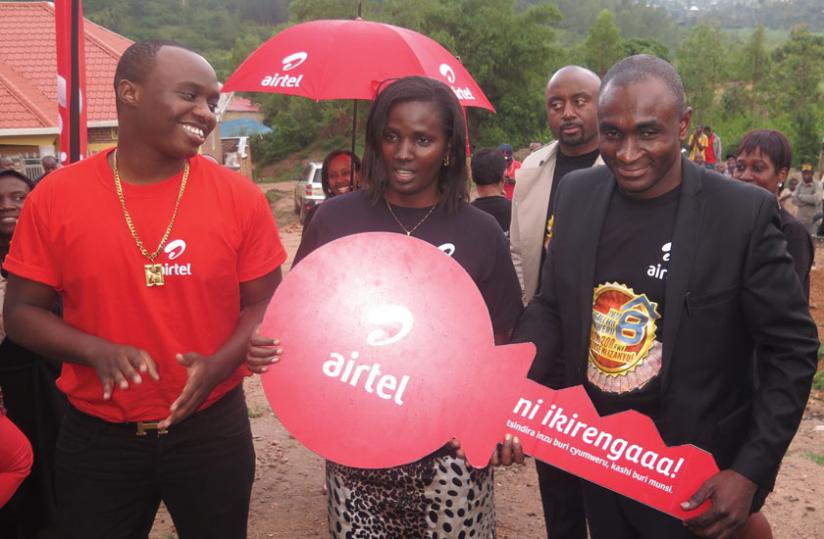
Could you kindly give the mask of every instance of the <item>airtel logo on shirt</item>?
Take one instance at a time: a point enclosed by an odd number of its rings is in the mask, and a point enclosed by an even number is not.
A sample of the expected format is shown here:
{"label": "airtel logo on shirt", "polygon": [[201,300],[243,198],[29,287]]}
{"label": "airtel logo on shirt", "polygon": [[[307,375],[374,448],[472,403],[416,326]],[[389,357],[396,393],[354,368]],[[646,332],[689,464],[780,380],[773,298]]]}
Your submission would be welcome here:
{"label": "airtel logo on shirt", "polygon": [[[183,264],[179,263],[171,264],[167,262],[162,265],[164,277],[175,276],[192,276],[191,262]],[[185,241],[181,239],[175,239],[167,244],[163,251],[166,254],[169,261],[174,261],[185,253],[187,246]]]}

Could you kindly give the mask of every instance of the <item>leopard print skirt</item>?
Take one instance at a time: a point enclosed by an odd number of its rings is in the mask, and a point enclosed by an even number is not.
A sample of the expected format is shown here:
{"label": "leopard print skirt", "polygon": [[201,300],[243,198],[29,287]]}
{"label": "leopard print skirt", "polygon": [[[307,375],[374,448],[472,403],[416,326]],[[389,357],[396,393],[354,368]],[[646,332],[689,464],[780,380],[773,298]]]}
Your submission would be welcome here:
{"label": "leopard print skirt", "polygon": [[326,474],[330,536],[334,539],[391,539],[408,538],[443,539],[447,538],[468,539],[495,539],[495,516],[493,472],[491,468],[470,469],[464,460],[439,452],[414,463],[390,469],[372,470],[352,468],[326,462]]}

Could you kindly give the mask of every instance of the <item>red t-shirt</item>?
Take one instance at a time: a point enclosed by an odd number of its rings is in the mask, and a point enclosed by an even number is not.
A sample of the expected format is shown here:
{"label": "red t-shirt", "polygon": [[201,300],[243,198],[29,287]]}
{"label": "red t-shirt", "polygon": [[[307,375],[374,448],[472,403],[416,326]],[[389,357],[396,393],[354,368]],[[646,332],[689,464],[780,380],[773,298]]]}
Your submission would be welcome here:
{"label": "red t-shirt", "polygon": [[506,198],[511,201],[514,195],[515,181],[515,174],[517,170],[521,168],[522,164],[521,162],[513,159],[513,160],[507,168],[505,172],[505,175],[508,181],[504,182],[504,193]]}
{"label": "red t-shirt", "polygon": [[713,145],[715,140],[716,135],[712,132],[707,138],[708,143],[705,149],[705,161],[707,164],[714,165],[717,161],[717,157],[715,153]]}
{"label": "red t-shirt", "polygon": [[[171,403],[179,396],[187,380],[187,371],[174,360],[177,353],[196,352],[208,357],[218,350],[232,334],[240,313],[239,283],[254,280],[276,269],[286,258],[269,205],[258,187],[247,179],[201,157],[190,159],[190,175],[169,240],[156,262],[164,265],[165,286],[147,287],[143,266],[149,261],[141,255],[127,227],[116,193],[107,151],[50,174],[26,200],[4,266],[10,273],[54,287],[63,297],[64,321],[80,330],[120,344],[131,345],[148,351],[158,366],[160,379],[157,383],[144,375],[142,385],[131,384],[128,390],[115,389],[110,400],[102,400],[102,385],[93,368],[65,362],[57,384],[77,409],[111,422],[158,420],[168,416]],[[126,204],[140,238],[151,253],[157,247],[172,214],[183,173],[152,185],[123,184]],[[243,367],[215,388],[201,408],[206,407],[239,383],[247,370]]]}

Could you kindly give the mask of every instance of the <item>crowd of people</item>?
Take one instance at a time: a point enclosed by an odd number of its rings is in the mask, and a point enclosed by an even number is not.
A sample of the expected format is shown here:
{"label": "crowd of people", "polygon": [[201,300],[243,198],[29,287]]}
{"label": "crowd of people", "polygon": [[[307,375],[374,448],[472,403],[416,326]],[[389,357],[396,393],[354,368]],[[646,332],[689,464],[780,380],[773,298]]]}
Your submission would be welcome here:
{"label": "crowd of people", "polygon": [[[666,61],[640,54],[617,62],[602,79],[585,68],[569,65],[551,74],[545,90],[546,120],[555,140],[518,163],[510,144],[477,150],[467,161],[464,114],[451,88],[430,78],[406,77],[389,84],[377,95],[368,117],[363,161],[348,151],[331,152],[323,162],[322,185],[328,199],[308,215],[293,266],[322,245],[354,233],[377,231],[405,234],[441,247],[470,274],[486,304],[497,344],[532,341],[538,349],[529,377],[553,389],[582,384],[601,415],[634,409],[652,418],[666,444],[693,444],[712,453],[721,471],[681,503],[686,512],[712,501],[710,509],[683,522],[541,462],[536,462],[548,538],[771,537],[770,525],[761,511],[804,410],[817,362],[818,332],[808,310],[809,276],[814,250],[802,203],[808,196],[821,202],[821,188],[810,188],[811,166],[790,197],[798,206],[797,219],[779,205],[792,163],[791,145],[780,131],[753,130],[723,162],[721,140],[708,125],[694,130],[679,74]],[[197,53],[173,42],[154,40],[132,44],[118,63],[114,84],[120,129],[117,147],[52,173],[35,188],[16,172],[0,171],[0,219],[5,290],[0,386],[6,389],[7,419],[0,405],[0,506],[1,537],[146,538],[162,500],[181,538],[245,538],[255,461],[241,379],[245,374],[275,371],[298,345],[255,330],[280,280],[285,255],[271,211],[259,188],[197,153],[214,124],[219,88],[213,68]],[[525,461],[519,437],[506,436],[484,469],[467,466],[458,439],[418,461],[390,469],[369,470],[325,463],[330,537],[495,537],[494,468]],[[470,205],[469,172],[478,193]],[[600,314],[619,313],[618,326]],[[20,359],[11,370],[6,356]]]}

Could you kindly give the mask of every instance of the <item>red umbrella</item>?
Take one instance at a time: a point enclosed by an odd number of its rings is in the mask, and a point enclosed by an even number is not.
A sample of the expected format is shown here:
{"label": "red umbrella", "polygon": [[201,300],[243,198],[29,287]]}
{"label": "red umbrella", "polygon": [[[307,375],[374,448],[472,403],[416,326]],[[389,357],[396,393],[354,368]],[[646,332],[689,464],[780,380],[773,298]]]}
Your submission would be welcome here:
{"label": "red umbrella", "polygon": [[247,58],[244,62],[226,81],[222,91],[260,91],[303,96],[317,101],[329,99],[374,99],[379,85],[385,81],[411,75],[422,75],[442,81],[450,86],[464,107],[477,107],[495,111],[493,107],[469,73],[452,54],[431,38],[411,30],[387,24],[358,20],[316,20],[295,25],[272,37]]}

